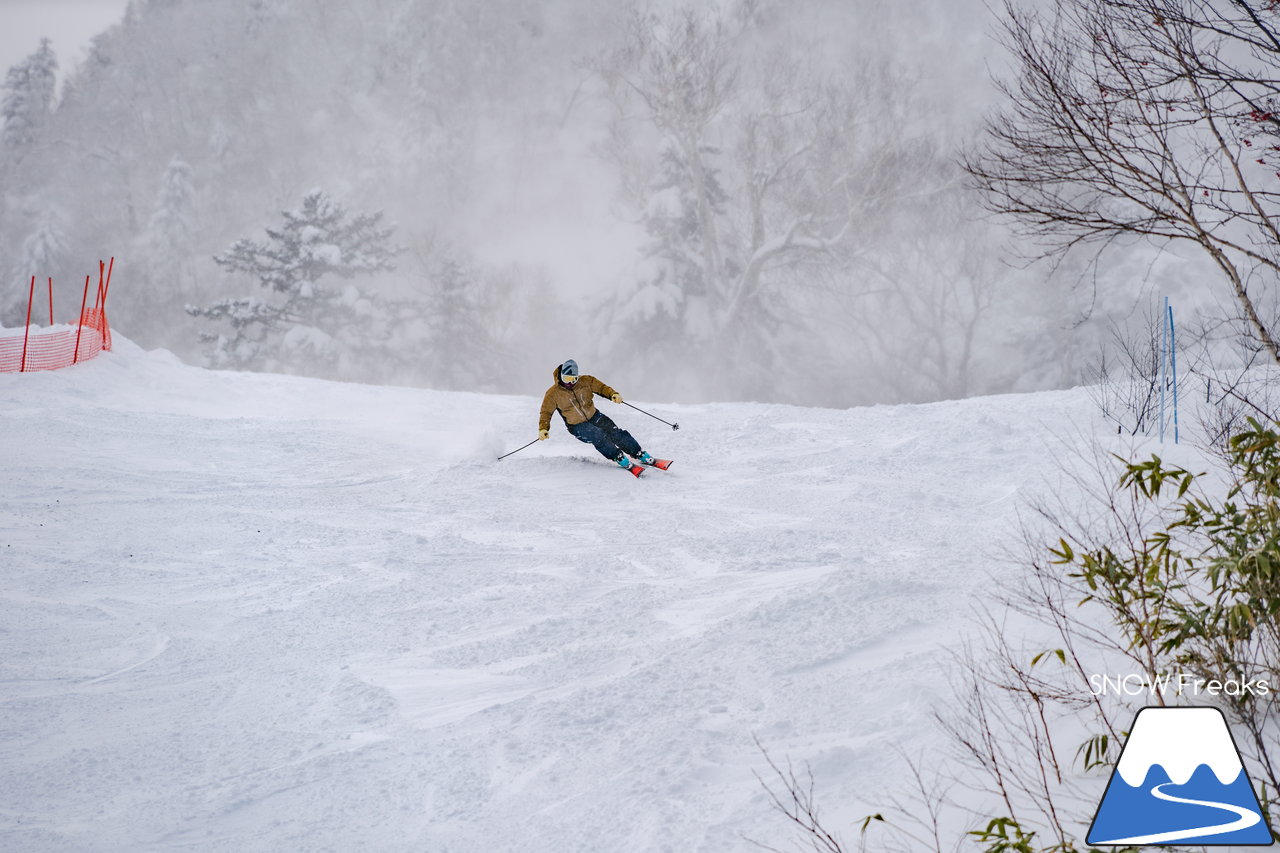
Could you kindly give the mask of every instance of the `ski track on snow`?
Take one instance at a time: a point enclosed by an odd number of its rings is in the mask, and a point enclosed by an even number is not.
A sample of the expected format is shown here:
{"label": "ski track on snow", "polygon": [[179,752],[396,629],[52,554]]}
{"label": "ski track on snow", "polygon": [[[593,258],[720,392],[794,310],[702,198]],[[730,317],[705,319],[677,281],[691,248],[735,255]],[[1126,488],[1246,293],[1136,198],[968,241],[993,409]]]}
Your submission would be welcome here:
{"label": "ski track on snow", "polygon": [[631,479],[554,426],[552,440],[497,464],[478,430],[516,447],[535,431],[538,398],[443,393],[198,370],[120,341],[115,351],[68,371],[0,376],[5,491],[0,520],[0,850],[63,851],[723,851],[744,849],[742,834],[779,846],[792,837],[752,775],[766,769],[753,735],[777,757],[812,763],[824,812],[836,826],[872,809],[902,771],[899,754],[936,747],[929,711],[947,697],[942,649],[956,642],[971,604],[1006,567],[992,557],[1011,529],[1022,491],[1038,489],[1051,464],[1043,450],[1047,426],[1090,416],[1081,391],[842,411],[763,405],[651,406],[683,426],[675,433],[631,410],[608,411],[674,467]]}

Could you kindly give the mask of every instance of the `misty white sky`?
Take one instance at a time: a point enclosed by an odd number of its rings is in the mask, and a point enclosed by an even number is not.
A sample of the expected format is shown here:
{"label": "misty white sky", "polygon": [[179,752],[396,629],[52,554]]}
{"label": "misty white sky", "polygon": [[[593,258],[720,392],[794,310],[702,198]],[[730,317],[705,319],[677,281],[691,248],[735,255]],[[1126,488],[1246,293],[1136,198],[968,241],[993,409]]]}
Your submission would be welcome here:
{"label": "misty white sky", "polygon": [[0,76],[16,62],[35,50],[41,37],[50,37],[59,61],[59,80],[82,58],[91,38],[122,18],[128,0],[0,0]]}

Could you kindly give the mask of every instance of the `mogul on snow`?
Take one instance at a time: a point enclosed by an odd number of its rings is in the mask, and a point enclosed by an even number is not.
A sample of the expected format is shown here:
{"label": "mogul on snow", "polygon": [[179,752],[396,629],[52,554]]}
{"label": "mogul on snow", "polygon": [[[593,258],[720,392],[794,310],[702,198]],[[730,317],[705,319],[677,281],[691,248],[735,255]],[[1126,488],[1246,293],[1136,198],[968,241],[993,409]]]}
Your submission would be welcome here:
{"label": "mogul on snow", "polygon": [[626,470],[634,466],[628,456],[645,465],[665,467],[649,453],[643,450],[632,435],[595,407],[593,398],[597,394],[608,398],[616,404],[624,403],[621,394],[592,375],[580,375],[576,361],[570,359],[556,367],[553,374],[554,383],[545,393],[540,412],[538,439],[548,439],[552,414],[558,411],[570,433],[580,441],[591,444],[604,456]]}

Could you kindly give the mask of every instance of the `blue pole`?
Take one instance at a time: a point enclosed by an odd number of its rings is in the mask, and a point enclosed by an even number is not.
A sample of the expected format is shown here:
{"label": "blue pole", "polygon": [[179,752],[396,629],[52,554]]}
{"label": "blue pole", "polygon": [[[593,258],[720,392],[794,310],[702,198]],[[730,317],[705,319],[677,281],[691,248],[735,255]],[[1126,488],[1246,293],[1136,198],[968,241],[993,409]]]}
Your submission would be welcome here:
{"label": "blue pole", "polygon": [[1174,438],[1176,445],[1179,441],[1178,406],[1178,381],[1176,367],[1176,353],[1175,330],[1172,307],[1168,305],[1168,324],[1170,343],[1170,354],[1172,373],[1173,410]]}
{"label": "blue pole", "polygon": [[1159,439],[1162,444],[1165,439],[1165,403],[1166,367],[1168,358],[1167,341],[1168,326],[1164,315],[1167,315],[1168,305],[1167,295],[1164,299],[1164,310],[1162,310],[1161,329],[1160,360],[1158,375],[1160,386],[1159,421]]}

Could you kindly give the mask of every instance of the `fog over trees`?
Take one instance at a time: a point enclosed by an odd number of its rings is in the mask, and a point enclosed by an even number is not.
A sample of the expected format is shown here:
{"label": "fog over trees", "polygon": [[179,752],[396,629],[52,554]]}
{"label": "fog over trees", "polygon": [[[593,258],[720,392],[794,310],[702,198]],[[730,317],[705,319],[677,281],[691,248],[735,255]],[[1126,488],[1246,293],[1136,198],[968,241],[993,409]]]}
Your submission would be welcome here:
{"label": "fog over trees", "polygon": [[[831,406],[923,400],[1076,384],[1110,330],[1160,293],[1198,306],[1200,262],[1138,239],[1111,244],[1104,264],[1071,254],[1053,265],[1020,263],[1036,251],[988,214],[960,165],[997,96],[985,64],[1001,65],[984,4],[744,0],[689,4],[427,0],[137,0],[52,94],[57,62],[45,42],[4,78],[0,179],[0,324],[21,325],[30,275],[55,277],[60,320],[70,319],[83,277],[101,257],[117,257],[110,316],[116,328],[145,346],[164,346],[190,362],[447,388],[536,394],[560,360],[571,356],[639,400],[749,399]],[[293,270],[286,289],[263,286],[262,270],[234,261],[236,247],[259,246],[310,202],[381,220],[394,261],[369,264],[350,277],[340,263]],[[299,225],[300,256],[324,260],[341,246]],[[246,343],[240,319],[260,327],[251,348]]]}

